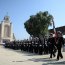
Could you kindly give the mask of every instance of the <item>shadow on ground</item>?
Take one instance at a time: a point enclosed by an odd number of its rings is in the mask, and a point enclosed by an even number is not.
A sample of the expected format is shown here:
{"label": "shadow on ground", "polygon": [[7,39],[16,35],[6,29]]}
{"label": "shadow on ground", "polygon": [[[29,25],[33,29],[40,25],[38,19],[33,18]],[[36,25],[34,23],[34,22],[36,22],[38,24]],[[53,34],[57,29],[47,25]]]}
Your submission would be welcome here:
{"label": "shadow on ground", "polygon": [[43,58],[39,58],[35,59],[37,58],[31,58],[33,59],[28,59],[29,61],[38,62],[43,62],[43,64],[41,65],[60,65],[58,64],[62,65],[65,65],[65,61],[60,61],[60,62],[55,59]]}
{"label": "shadow on ground", "polygon": [[4,49],[8,50],[13,51],[17,53],[19,53],[25,56],[32,56],[36,55],[37,57],[38,54],[28,52],[24,51],[11,49],[7,48]]}
{"label": "shadow on ground", "polygon": [[61,61],[63,62],[49,62],[45,64],[41,64],[44,65],[65,65],[65,61]]}
{"label": "shadow on ground", "polygon": [[28,52],[19,50],[14,50],[14,52],[20,53],[24,55],[25,56],[32,56],[36,55],[37,57],[38,54]]}
{"label": "shadow on ground", "polygon": [[52,59],[46,58],[31,58],[33,59],[28,59],[29,61],[40,62],[49,62],[56,61],[56,59]]}

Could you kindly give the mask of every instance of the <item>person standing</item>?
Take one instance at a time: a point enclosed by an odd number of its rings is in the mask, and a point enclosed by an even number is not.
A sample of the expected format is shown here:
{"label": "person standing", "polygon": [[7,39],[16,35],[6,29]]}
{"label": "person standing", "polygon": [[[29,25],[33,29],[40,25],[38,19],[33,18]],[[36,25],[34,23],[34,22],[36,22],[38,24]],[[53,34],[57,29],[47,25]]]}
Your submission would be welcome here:
{"label": "person standing", "polygon": [[56,42],[57,46],[58,53],[57,55],[57,59],[58,61],[60,57],[63,58],[62,52],[61,51],[62,47],[64,44],[64,40],[62,36],[62,34],[59,30],[57,34],[58,34],[57,40],[57,44]]}
{"label": "person standing", "polygon": [[54,47],[55,49],[55,43],[56,45],[55,40],[53,36],[53,32],[52,34],[51,32],[47,42],[49,47],[50,58],[52,58],[52,54],[55,58]]}

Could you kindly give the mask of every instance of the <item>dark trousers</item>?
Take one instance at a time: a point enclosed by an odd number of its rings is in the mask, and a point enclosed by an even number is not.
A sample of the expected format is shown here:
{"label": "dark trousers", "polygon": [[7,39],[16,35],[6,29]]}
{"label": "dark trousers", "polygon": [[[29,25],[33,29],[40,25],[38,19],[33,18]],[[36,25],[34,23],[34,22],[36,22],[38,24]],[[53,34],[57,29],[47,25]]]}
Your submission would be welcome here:
{"label": "dark trousers", "polygon": [[52,48],[50,51],[50,57],[51,59],[53,55],[55,58],[55,54]]}
{"label": "dark trousers", "polygon": [[49,47],[50,58],[52,58],[53,55],[55,57],[54,47],[55,46],[50,44]]}
{"label": "dark trousers", "polygon": [[59,57],[63,58],[63,56],[61,52],[61,47],[58,47],[58,51],[57,58],[59,61]]}

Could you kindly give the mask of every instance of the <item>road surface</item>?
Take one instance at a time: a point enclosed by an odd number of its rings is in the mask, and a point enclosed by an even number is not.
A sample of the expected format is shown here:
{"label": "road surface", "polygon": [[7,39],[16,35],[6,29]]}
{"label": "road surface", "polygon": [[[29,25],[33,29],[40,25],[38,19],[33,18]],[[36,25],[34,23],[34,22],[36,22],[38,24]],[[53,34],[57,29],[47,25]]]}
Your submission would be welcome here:
{"label": "road surface", "polygon": [[6,48],[5,48],[2,46],[0,46],[0,65],[60,65],[58,64],[63,65],[65,65],[65,52],[63,52],[63,54],[64,58],[59,60],[58,62],[56,59],[56,57],[52,59],[49,59],[49,54],[47,55],[39,55],[32,53],[24,52],[22,51],[21,53],[21,50],[14,50]]}

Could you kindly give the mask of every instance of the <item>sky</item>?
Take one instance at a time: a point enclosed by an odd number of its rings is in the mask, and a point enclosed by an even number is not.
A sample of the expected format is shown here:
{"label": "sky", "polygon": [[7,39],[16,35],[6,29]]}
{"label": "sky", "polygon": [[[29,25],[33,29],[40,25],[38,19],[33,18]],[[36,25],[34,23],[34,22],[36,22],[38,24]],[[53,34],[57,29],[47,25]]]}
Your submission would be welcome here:
{"label": "sky", "polygon": [[[25,28],[24,27],[24,21],[25,23],[27,19],[28,20],[31,15],[34,15],[40,11],[45,12],[43,11],[48,11],[52,16],[53,14],[55,25],[55,27],[65,26],[65,0],[0,0],[0,23],[3,19],[5,15],[6,17],[8,11],[8,16],[10,16],[10,21],[12,22],[13,30],[14,33],[17,40],[20,40],[29,38],[29,34],[27,33]],[[50,28],[52,28],[51,26]]]}

